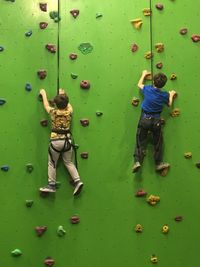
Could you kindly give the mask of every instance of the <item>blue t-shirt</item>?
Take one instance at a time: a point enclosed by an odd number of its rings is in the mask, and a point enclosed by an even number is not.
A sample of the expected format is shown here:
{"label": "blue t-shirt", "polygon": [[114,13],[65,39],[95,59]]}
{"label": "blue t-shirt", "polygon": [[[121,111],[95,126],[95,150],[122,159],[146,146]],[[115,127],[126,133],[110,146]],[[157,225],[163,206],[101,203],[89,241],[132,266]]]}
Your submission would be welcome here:
{"label": "blue t-shirt", "polygon": [[144,96],[144,99],[141,105],[142,109],[147,112],[150,113],[161,113],[164,105],[169,103],[169,93],[167,92],[161,91],[161,90],[156,88],[151,85],[145,85],[141,91]]}

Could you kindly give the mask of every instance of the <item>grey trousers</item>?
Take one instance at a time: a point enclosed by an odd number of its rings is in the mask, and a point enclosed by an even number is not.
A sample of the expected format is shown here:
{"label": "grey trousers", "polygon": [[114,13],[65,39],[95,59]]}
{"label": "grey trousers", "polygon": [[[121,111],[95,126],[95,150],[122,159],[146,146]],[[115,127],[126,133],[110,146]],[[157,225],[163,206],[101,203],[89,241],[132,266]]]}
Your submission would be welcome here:
{"label": "grey trousers", "polygon": [[66,140],[52,140],[49,147],[48,164],[48,183],[54,185],[56,182],[56,168],[59,157],[62,156],[63,161],[65,166],[70,174],[74,182],[80,181],[80,177],[78,172],[73,162],[72,163],[72,158],[73,150],[72,145],[68,151],[63,151],[70,146],[71,142],[71,140],[70,140],[67,142],[64,141]]}

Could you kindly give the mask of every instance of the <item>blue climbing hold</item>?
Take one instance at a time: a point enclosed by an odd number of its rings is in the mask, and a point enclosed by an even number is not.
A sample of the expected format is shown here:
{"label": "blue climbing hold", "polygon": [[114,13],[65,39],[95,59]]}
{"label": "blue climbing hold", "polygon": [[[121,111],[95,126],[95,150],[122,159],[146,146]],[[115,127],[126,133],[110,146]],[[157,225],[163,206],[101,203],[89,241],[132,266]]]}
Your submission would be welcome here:
{"label": "blue climbing hold", "polygon": [[32,87],[30,83],[26,83],[25,88],[25,90],[30,92],[32,89]]}
{"label": "blue climbing hold", "polygon": [[25,36],[30,37],[32,34],[33,33],[31,29],[29,32],[28,30],[25,34]]}
{"label": "blue climbing hold", "polygon": [[9,166],[5,165],[1,167],[1,170],[7,172],[9,170]]}
{"label": "blue climbing hold", "polygon": [[6,100],[4,99],[0,99],[0,105],[4,105],[6,102]]}
{"label": "blue climbing hold", "polygon": [[0,52],[3,52],[4,51],[4,47],[2,46],[0,46]]}

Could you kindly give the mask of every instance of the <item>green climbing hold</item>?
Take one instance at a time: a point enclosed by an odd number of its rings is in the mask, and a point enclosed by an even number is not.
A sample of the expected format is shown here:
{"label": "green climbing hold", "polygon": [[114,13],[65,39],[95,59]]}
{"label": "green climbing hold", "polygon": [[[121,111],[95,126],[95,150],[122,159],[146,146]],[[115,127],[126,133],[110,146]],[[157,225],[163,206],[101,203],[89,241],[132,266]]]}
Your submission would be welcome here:
{"label": "green climbing hold", "polygon": [[103,17],[103,14],[101,13],[96,13],[96,19]]}
{"label": "green climbing hold", "polygon": [[78,75],[73,73],[71,73],[71,78],[73,79],[77,79]]}
{"label": "green climbing hold", "polygon": [[28,207],[32,207],[32,206],[34,202],[33,200],[26,200],[26,206]]}
{"label": "green climbing hold", "polygon": [[92,52],[93,48],[93,46],[89,43],[81,43],[78,48],[81,52],[85,55]]}
{"label": "green climbing hold", "polygon": [[60,181],[56,181],[55,188],[56,186],[56,189],[60,188],[61,184],[61,182]]}
{"label": "green climbing hold", "polygon": [[61,19],[59,15],[58,11],[51,11],[49,14],[50,18],[54,20],[54,22],[59,22]]}
{"label": "green climbing hold", "polygon": [[17,257],[22,255],[22,254],[21,250],[17,249],[16,249],[11,252],[12,256]]}
{"label": "green climbing hold", "polygon": [[32,164],[30,163],[29,163],[26,165],[26,169],[28,173],[31,173],[33,170],[34,169]]}
{"label": "green climbing hold", "polygon": [[57,232],[58,236],[62,237],[63,236],[67,233],[66,232],[63,227],[64,226],[59,226],[57,230]]}

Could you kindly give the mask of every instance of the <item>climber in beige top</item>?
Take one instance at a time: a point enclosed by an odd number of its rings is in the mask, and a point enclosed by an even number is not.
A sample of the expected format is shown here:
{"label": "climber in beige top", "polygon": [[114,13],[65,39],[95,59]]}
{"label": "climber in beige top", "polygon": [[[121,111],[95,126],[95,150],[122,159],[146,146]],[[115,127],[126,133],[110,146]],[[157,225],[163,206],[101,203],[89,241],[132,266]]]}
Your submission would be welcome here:
{"label": "climber in beige top", "polygon": [[59,94],[54,98],[54,102],[56,106],[55,108],[51,107],[49,104],[45,90],[41,88],[40,93],[41,97],[42,95],[44,109],[50,114],[52,123],[52,128],[50,138],[49,152],[48,159],[48,185],[39,189],[42,192],[56,192],[56,165],[61,154],[64,164],[68,170],[73,180],[75,187],[73,195],[77,195],[82,191],[83,183],[81,182],[79,174],[72,160],[72,156],[73,150],[70,129],[71,122],[73,109],[69,102],[69,98],[68,97],[63,89],[59,89]]}

